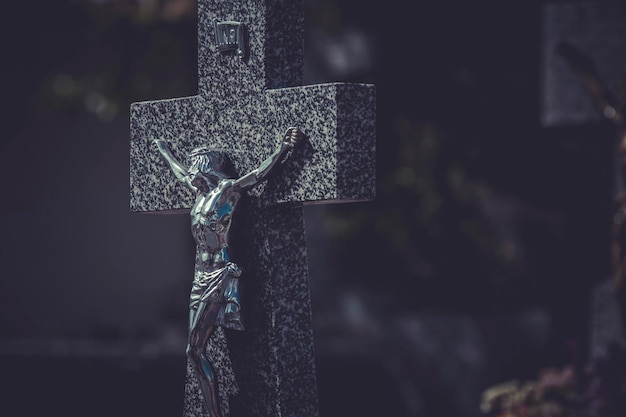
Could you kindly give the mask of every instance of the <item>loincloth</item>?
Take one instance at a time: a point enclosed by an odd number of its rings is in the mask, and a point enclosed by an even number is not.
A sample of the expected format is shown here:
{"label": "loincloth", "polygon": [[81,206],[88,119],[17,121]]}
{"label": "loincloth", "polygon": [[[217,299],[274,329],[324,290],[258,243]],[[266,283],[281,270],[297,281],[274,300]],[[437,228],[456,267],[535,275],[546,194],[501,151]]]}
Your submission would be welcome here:
{"label": "loincloth", "polygon": [[238,295],[235,300],[231,295],[227,294],[230,281],[237,280],[241,273],[241,269],[234,263],[228,262],[225,266],[210,272],[196,271],[193,282],[190,297],[190,309],[198,309],[204,303],[214,303],[221,304],[217,315],[215,324],[231,327],[224,319],[225,310],[228,303],[234,303],[239,304]]}

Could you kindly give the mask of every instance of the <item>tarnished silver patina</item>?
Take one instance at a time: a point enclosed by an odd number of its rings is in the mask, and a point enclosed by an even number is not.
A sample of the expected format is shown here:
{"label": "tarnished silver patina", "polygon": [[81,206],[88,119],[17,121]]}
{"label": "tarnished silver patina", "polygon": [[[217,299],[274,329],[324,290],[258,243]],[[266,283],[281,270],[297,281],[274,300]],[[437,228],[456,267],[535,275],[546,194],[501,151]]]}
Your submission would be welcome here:
{"label": "tarnished silver patina", "polygon": [[195,202],[191,210],[191,230],[197,245],[194,277],[190,299],[189,332],[187,353],[198,379],[210,417],[222,417],[220,409],[213,366],[206,354],[206,344],[217,325],[238,330],[243,330],[239,292],[239,277],[243,271],[228,256],[228,240],[232,217],[236,206],[243,193],[261,183],[282,160],[288,157],[288,151],[304,138],[302,134],[297,128],[289,128],[274,153],[255,170],[239,178],[230,178],[225,169],[228,162],[227,157],[224,153],[204,148],[194,149],[189,156],[191,163],[188,169],[173,156],[166,142],[161,140],[154,140],[156,146],[176,177],[196,194]]}

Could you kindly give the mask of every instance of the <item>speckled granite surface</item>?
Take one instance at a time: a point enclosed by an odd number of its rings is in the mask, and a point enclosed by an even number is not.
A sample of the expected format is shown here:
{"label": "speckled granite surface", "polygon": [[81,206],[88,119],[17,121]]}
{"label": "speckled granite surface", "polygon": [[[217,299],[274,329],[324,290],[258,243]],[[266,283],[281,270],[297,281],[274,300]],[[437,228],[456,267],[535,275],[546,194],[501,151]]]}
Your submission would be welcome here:
{"label": "speckled granite surface", "polygon": [[[221,329],[212,336],[207,350],[216,365],[223,411],[233,417],[317,416],[316,386],[302,203],[309,202],[365,200],[374,198],[375,187],[375,91],[372,85],[339,83],[301,87],[303,56],[303,0],[199,0],[199,94],[192,97],[132,104],[131,108],[130,179],[130,205],[133,212],[188,211],[193,201],[192,193],[180,185],[163,162],[150,141],[158,137],[168,141],[174,155],[184,162],[190,150],[200,145],[227,150],[239,175],[247,173],[269,156],[288,127],[297,126],[308,136],[305,142],[267,183],[253,190],[247,203],[238,205],[235,223],[240,231],[234,238],[233,246],[240,246],[234,260],[245,269],[241,279],[243,314],[246,330],[242,332]],[[248,29],[249,49],[246,60],[216,52],[212,22],[214,18],[244,22]],[[184,417],[206,416],[195,377],[188,367]]]}

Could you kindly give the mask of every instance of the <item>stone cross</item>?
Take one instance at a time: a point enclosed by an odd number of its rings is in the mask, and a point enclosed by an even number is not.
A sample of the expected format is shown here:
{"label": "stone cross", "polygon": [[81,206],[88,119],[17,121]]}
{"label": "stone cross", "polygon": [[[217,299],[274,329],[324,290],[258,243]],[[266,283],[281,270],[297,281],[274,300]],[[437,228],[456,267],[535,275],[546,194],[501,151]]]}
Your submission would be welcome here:
{"label": "stone cross", "polygon": [[[311,313],[302,204],[373,199],[375,188],[375,91],[373,85],[340,83],[301,86],[303,63],[303,0],[200,0],[198,6],[198,34],[199,92],[191,97],[131,104],[130,181],[130,205],[133,212],[188,212],[195,196],[176,180],[150,143],[154,138],[168,141],[174,155],[183,160],[192,148],[204,146],[227,151],[239,175],[245,174],[258,166],[272,151],[288,127],[297,126],[307,135],[305,142],[281,168],[283,172],[250,193],[249,202],[234,222],[243,229],[234,259],[245,270],[241,278],[242,308],[246,330],[242,332],[218,329],[212,336],[207,349],[216,369],[222,411],[230,416],[317,416],[317,400],[312,338]],[[207,416],[196,379],[188,363],[185,391],[185,417]],[[218,48],[215,32],[221,22],[240,22],[243,26],[227,28],[221,41],[243,43],[242,54]]]}
{"label": "stone cross", "polygon": [[610,343],[626,346],[626,338],[624,332],[624,298],[626,282],[622,282],[622,292],[616,291],[619,277],[624,275],[626,262],[623,251],[626,216],[626,205],[625,160],[619,149],[626,150],[626,129],[623,114],[626,109],[625,103],[626,95],[620,99],[618,93],[626,94],[626,77],[626,8],[622,2],[609,1],[545,5],[543,15],[544,48],[543,52],[544,74],[543,125],[548,126],[594,122],[606,117],[617,127],[614,178],[616,212],[613,218],[613,241],[611,249],[615,264],[612,281],[598,282],[591,291],[591,321],[590,350],[592,358],[604,356]]}

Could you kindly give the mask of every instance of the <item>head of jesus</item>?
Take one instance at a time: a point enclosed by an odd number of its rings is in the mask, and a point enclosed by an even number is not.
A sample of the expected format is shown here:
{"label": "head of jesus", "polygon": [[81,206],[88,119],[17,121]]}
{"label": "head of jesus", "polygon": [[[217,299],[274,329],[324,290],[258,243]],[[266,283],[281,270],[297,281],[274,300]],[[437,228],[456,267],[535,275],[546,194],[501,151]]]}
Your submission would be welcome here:
{"label": "head of jesus", "polygon": [[229,178],[228,173],[228,158],[225,153],[213,150],[206,147],[200,147],[192,150],[189,155],[190,165],[188,172],[189,177],[192,185],[203,191],[207,191],[216,186],[222,178]]}

